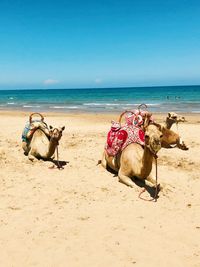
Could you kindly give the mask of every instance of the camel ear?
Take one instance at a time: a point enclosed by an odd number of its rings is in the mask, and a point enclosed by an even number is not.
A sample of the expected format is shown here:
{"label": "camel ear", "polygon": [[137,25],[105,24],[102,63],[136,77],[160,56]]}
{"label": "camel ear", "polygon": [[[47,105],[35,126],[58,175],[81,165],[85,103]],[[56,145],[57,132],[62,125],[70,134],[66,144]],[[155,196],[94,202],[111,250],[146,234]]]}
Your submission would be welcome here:
{"label": "camel ear", "polygon": [[57,128],[60,130],[58,131],[62,131],[61,132],[65,130],[65,126]]}
{"label": "camel ear", "polygon": [[171,117],[171,113],[169,111],[168,115],[169,119]]}
{"label": "camel ear", "polygon": [[160,124],[157,123],[156,126],[158,127],[159,131],[163,133],[163,132],[165,129],[165,127]]}
{"label": "camel ear", "polygon": [[182,122],[185,122],[186,121],[185,117],[180,118],[182,119]]}
{"label": "camel ear", "polygon": [[152,114],[150,113],[146,114],[145,113],[144,126],[144,130],[145,130],[147,126],[148,126],[150,122],[150,118]]}
{"label": "camel ear", "polygon": [[53,129],[54,128],[50,125],[49,127],[51,131]]}

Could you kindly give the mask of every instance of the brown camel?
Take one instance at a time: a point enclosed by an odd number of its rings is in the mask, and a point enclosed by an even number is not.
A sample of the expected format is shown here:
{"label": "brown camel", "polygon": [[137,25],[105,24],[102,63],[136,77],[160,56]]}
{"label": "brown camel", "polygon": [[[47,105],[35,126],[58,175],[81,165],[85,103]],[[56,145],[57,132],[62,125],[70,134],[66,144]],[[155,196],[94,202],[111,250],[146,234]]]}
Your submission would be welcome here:
{"label": "brown camel", "polygon": [[50,128],[49,136],[48,137],[42,130],[38,128],[34,133],[30,142],[28,146],[28,156],[29,160],[33,161],[39,159],[43,159],[47,160],[51,159],[54,154],[57,147],[62,136],[62,132],[64,131],[65,127],[53,128],[51,125]]}
{"label": "brown camel", "polygon": [[189,149],[181,139],[179,135],[180,134],[175,133],[174,131],[170,130],[173,124],[177,124],[180,122],[185,122],[185,117],[181,117],[177,115],[177,114],[173,112],[169,112],[167,117],[166,118],[164,127],[162,127],[163,136],[162,141],[162,147],[166,148],[170,148],[177,147],[182,150],[187,150]]}
{"label": "brown camel", "polygon": [[120,153],[115,157],[111,157],[104,151],[101,163],[104,168],[110,167],[113,170],[118,172],[119,181],[131,187],[135,185],[131,178],[135,176],[136,177],[142,180],[145,180],[155,187],[156,183],[151,174],[153,160],[157,153],[161,148],[161,139],[162,137],[161,126],[153,124],[149,124],[145,129],[145,144],[144,149],[140,144],[134,143],[129,145]]}

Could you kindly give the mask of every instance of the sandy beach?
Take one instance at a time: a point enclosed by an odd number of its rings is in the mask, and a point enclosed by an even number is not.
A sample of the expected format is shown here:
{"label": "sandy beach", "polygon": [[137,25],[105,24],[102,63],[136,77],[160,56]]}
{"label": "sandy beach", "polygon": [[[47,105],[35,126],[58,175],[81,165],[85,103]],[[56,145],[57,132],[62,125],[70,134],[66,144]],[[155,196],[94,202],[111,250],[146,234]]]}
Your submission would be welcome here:
{"label": "sandy beach", "polygon": [[[177,148],[171,149],[162,149],[158,155],[158,178],[160,184],[165,183],[165,190],[160,192],[158,202],[147,202],[137,198],[142,189],[135,184],[135,188],[130,188],[118,182],[118,178],[104,169],[96,163],[101,157],[111,119],[117,119],[119,114],[68,114],[44,113],[46,122],[51,125],[56,126],[61,125],[66,127],[59,145],[59,159],[67,162],[63,170],[49,169],[47,162],[40,161],[35,163],[30,162],[23,152],[21,146],[21,134],[30,113],[16,111],[0,111],[1,126],[0,139],[0,165],[1,169],[0,182],[0,266],[5,267],[26,266],[51,266],[56,267],[63,266],[76,267],[91,266],[148,267],[158,266],[165,267],[200,267],[200,168],[199,164],[200,154],[200,115],[184,114],[187,122],[179,124],[178,130],[182,138],[189,147],[189,151],[183,151]],[[155,114],[154,118],[159,122],[163,122],[166,114]],[[173,124],[173,130],[177,131],[177,127]]]}

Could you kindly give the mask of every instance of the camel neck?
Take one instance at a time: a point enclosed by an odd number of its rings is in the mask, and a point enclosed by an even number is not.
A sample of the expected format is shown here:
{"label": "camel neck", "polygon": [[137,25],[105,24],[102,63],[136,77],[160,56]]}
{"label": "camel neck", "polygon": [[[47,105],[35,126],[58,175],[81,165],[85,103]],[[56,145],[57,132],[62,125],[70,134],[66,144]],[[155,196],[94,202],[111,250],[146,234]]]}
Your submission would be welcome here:
{"label": "camel neck", "polygon": [[142,160],[143,164],[142,164],[143,166],[141,172],[142,177],[146,178],[150,173],[152,169],[152,165],[154,156],[153,154],[147,146],[145,146],[144,149],[143,157]]}
{"label": "camel neck", "polygon": [[172,120],[168,119],[167,119],[165,123],[166,128],[169,129],[171,128],[174,122]]}
{"label": "camel neck", "polygon": [[50,158],[55,152],[55,150],[58,145],[58,140],[56,139],[50,138],[49,145],[48,157]]}

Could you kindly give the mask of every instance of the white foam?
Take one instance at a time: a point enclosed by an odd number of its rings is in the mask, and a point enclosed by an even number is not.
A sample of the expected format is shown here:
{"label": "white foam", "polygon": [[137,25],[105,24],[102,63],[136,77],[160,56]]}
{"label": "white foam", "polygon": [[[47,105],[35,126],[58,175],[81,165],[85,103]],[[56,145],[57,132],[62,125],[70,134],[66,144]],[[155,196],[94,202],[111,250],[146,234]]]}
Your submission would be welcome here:
{"label": "white foam", "polygon": [[37,106],[31,105],[23,105],[24,108],[33,108],[31,107],[36,108],[40,108],[42,106],[36,105]]}
{"label": "white foam", "polygon": [[105,104],[99,103],[85,103],[82,105],[89,106],[100,106]]}
{"label": "white foam", "polygon": [[119,106],[119,104],[115,103],[107,103],[104,105],[109,106]]}
{"label": "white foam", "polygon": [[132,104],[128,103],[126,104],[122,104],[120,105],[127,106],[138,106],[140,104]]}
{"label": "white foam", "polygon": [[[138,103],[99,103],[93,102],[95,103],[85,103],[82,105],[87,106],[133,106],[133,107],[141,105]],[[148,106],[159,106],[162,104],[156,103],[148,103],[146,104],[148,108]]]}
{"label": "white foam", "polygon": [[148,103],[144,105],[148,106],[146,107],[151,106],[160,106],[162,104],[158,103]]}
{"label": "white foam", "polygon": [[121,104],[115,103],[85,103],[82,105],[87,106],[103,106],[101,107],[106,106],[118,106]]}
{"label": "white foam", "polygon": [[49,108],[56,109],[76,109],[79,107],[75,106],[52,106]]}

